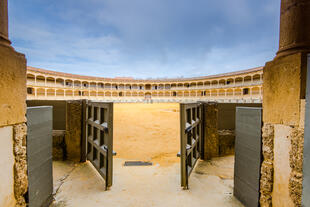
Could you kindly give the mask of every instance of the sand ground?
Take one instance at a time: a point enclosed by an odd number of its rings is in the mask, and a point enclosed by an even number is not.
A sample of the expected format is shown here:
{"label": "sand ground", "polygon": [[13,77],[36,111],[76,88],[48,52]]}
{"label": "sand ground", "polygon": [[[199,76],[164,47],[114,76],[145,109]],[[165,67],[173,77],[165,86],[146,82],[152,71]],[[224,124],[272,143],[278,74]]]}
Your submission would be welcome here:
{"label": "sand ground", "polygon": [[[190,190],[183,190],[180,186],[180,171],[179,158],[175,157],[179,149],[179,104],[172,104],[115,104],[114,109],[114,150],[118,153],[114,158],[113,177],[113,185],[110,190],[104,192],[104,181],[89,163],[53,162],[55,194],[55,201],[52,206],[57,207],[63,206],[74,207],[85,207],[83,206],[101,207],[105,206],[112,207],[146,207],[150,206],[171,207],[175,206],[182,207],[192,206],[219,207],[242,207],[239,201],[234,198],[232,194],[233,190],[233,173],[234,157],[230,156],[222,158],[218,158],[208,162],[200,161],[190,177],[189,184]],[[140,160],[153,162],[153,166],[127,167],[123,165],[126,160]]]}
{"label": "sand ground", "polygon": [[162,166],[166,166],[178,162],[179,160],[176,155],[179,151],[180,141],[179,133],[180,135],[179,107],[179,103],[150,104],[114,104],[114,149],[117,153],[117,158],[121,158],[129,160],[133,160],[150,161],[154,163],[158,163]]}

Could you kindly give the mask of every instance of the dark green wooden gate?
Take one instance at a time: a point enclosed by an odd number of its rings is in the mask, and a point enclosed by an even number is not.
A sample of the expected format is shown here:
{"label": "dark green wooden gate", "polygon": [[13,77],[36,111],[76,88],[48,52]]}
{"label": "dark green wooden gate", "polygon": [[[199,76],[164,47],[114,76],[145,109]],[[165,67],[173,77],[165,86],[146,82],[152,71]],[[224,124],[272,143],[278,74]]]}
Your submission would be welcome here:
{"label": "dark green wooden gate", "polygon": [[113,103],[95,102],[88,101],[86,105],[86,129],[87,151],[87,158],[93,165],[105,181],[106,190],[112,186],[113,166]]}
{"label": "dark green wooden gate", "polygon": [[237,107],[236,112],[236,130],[235,153],[234,182],[234,196],[240,200],[246,207],[259,207],[259,198],[260,194],[259,189],[260,183],[260,168],[262,160],[262,108],[248,107]]}
{"label": "dark green wooden gate", "polygon": [[28,207],[48,207],[52,201],[53,187],[52,162],[52,140],[53,118],[52,114],[54,109],[50,106],[42,106],[38,107],[31,107],[27,108],[27,160],[28,182]]}
{"label": "dark green wooden gate", "polygon": [[180,152],[181,162],[181,185],[184,189],[188,189],[189,185],[189,177],[195,166],[199,158],[201,158],[203,146],[202,144],[203,136],[203,129],[202,131],[203,125],[203,103],[193,103],[191,104],[180,104],[180,128],[181,132],[180,136],[181,140],[181,148]]}

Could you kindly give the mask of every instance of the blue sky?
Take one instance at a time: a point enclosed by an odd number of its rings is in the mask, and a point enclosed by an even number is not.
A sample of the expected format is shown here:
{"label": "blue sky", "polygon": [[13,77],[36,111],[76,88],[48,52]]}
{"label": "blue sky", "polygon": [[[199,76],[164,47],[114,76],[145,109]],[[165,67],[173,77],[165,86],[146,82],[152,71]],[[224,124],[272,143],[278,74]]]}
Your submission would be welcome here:
{"label": "blue sky", "polygon": [[274,57],[278,47],[280,0],[197,0],[193,1],[187,0],[22,0],[9,0],[9,21],[10,37],[16,50],[26,54],[28,65],[53,70],[78,74],[108,77],[162,78],[175,77],[189,77],[215,74],[262,66]]}

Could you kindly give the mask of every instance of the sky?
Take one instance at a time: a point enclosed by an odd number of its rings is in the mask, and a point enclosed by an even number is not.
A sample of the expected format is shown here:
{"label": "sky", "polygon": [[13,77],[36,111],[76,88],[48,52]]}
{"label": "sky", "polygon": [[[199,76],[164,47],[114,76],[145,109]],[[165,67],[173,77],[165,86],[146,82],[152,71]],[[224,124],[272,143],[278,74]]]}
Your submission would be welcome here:
{"label": "sky", "polygon": [[153,0],[9,0],[9,35],[13,45],[16,50],[25,54],[29,66],[76,74],[105,77],[132,77],[141,79],[150,78],[169,78],[192,77],[217,74],[262,66],[268,61],[272,60],[278,48],[280,8],[280,0]]}

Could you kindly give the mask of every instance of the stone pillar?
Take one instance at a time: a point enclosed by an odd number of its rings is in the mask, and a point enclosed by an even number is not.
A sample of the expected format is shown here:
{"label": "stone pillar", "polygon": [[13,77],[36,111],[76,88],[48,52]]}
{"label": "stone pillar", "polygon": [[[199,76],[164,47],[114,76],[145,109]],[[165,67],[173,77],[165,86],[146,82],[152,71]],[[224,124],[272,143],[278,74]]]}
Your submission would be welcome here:
{"label": "stone pillar", "polygon": [[66,132],[65,136],[66,154],[66,158],[69,160],[79,162],[81,158],[81,153],[82,125],[82,112],[83,114],[82,107],[82,101],[68,101],[66,104]]}
{"label": "stone pillar", "polygon": [[205,113],[205,118],[204,135],[205,133],[204,140],[204,159],[208,160],[214,157],[218,157],[219,155],[219,144],[218,123],[218,105],[215,103],[206,103],[204,106]]}
{"label": "stone pillar", "polygon": [[28,185],[26,153],[26,135],[27,129],[25,116],[26,112],[26,60],[24,55],[16,52],[10,45],[11,43],[8,38],[8,13],[7,0],[0,0],[0,83],[0,114],[5,116],[0,117],[0,171],[1,182],[0,183],[0,206],[26,206],[24,195],[27,191]]}
{"label": "stone pillar", "polygon": [[264,158],[261,169],[261,196],[260,200],[261,206],[279,206],[283,207],[294,206],[301,206],[302,188],[302,168],[300,164],[303,158],[302,157],[305,110],[305,97],[307,66],[307,55],[310,51],[310,0],[282,0],[281,5],[281,12],[280,35],[279,50],[273,61],[267,62],[264,68],[263,83],[263,153]]}

